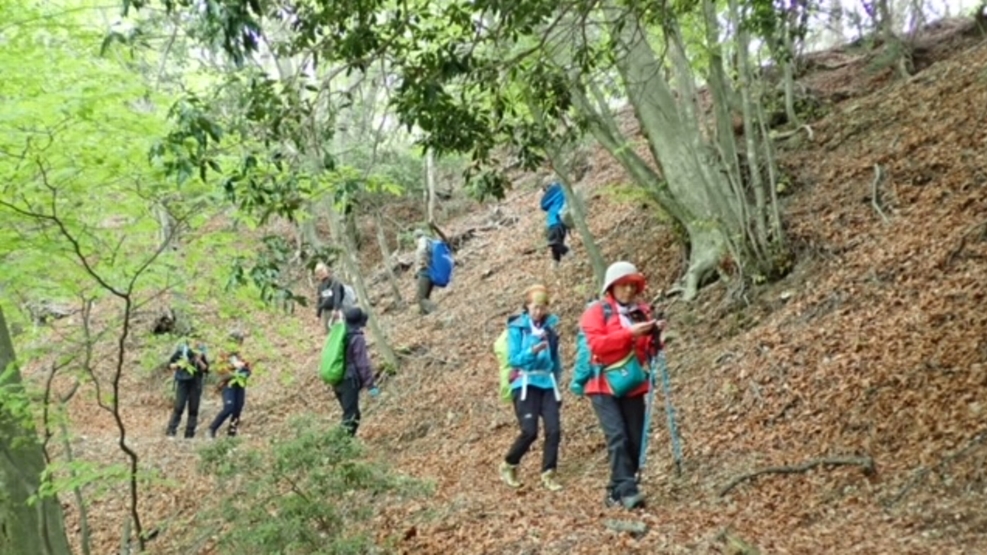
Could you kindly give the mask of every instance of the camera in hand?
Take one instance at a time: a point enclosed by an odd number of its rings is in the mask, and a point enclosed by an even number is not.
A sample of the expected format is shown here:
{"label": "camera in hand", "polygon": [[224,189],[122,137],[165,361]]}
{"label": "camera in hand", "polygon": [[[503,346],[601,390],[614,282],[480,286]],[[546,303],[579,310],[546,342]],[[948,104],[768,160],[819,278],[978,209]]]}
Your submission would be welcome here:
{"label": "camera in hand", "polygon": [[635,306],[628,312],[628,316],[632,322],[636,323],[640,323],[649,321],[648,317],[640,306]]}

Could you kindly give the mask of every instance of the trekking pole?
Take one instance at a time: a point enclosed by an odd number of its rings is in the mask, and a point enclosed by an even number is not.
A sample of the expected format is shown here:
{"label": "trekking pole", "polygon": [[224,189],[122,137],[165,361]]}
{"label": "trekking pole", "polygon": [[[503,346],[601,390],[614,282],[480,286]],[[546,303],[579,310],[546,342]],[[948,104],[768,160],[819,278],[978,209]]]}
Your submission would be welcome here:
{"label": "trekking pole", "polygon": [[646,407],[642,436],[637,477],[640,482],[647,458],[647,452],[650,434],[650,425],[654,402],[656,383],[655,379],[656,363],[656,357],[652,356],[650,361],[649,386],[649,390],[647,394]]}
{"label": "trekking pole", "polygon": [[682,459],[681,443],[675,416],[675,410],[671,400],[671,388],[667,365],[663,348],[659,347],[659,351],[655,359],[662,374],[662,382],[666,413],[668,424],[669,434],[671,438],[674,462],[675,462],[677,475],[681,475]]}

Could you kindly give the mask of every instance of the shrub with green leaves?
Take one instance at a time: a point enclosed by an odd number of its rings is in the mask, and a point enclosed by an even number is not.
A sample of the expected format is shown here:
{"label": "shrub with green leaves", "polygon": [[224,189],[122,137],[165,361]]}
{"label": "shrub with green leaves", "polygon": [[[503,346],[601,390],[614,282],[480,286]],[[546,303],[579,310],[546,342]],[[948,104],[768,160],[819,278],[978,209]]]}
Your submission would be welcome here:
{"label": "shrub with green leaves", "polygon": [[429,488],[425,484],[393,474],[382,466],[364,459],[360,444],[352,439],[339,426],[326,426],[323,418],[312,415],[292,420],[290,434],[274,440],[266,450],[244,450],[238,438],[218,440],[201,450],[203,470],[219,478],[218,490],[223,496],[217,517],[224,525],[218,541],[223,553],[331,554],[335,555],[378,553],[386,551],[373,545],[373,541],[363,533],[359,524],[369,518],[376,503],[383,502],[385,496],[405,496],[426,494]]}

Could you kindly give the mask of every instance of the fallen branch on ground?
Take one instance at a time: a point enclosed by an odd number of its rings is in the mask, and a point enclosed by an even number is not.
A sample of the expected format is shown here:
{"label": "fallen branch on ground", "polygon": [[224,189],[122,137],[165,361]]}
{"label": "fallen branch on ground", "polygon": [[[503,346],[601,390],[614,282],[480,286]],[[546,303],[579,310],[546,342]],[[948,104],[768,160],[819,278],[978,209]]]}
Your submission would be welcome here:
{"label": "fallen branch on ground", "polygon": [[810,126],[804,124],[792,130],[781,132],[772,131],[770,134],[770,138],[774,140],[784,140],[796,135],[800,131],[804,129],[806,131],[807,137],[810,142],[814,141],[814,134]]}
{"label": "fallen branch on ground", "polygon": [[982,431],[972,438],[966,446],[954,453],[943,458],[940,462],[933,466],[924,467],[920,468],[908,482],[895,496],[885,503],[885,507],[889,508],[898,502],[933,470],[941,471],[946,466],[953,463],[967,454],[974,448],[982,444],[987,437],[987,431]]}
{"label": "fallen branch on ground", "polygon": [[987,221],[982,221],[972,226],[962,234],[958,246],[950,252],[945,261],[945,266],[948,267],[952,265],[955,260],[962,252],[965,248],[969,237],[979,230],[980,230],[981,236],[987,235]]}
{"label": "fallen branch on ground", "polygon": [[803,473],[820,466],[828,465],[833,466],[861,466],[867,474],[874,472],[874,464],[873,459],[869,457],[824,457],[810,460],[798,465],[769,467],[764,468],[735,477],[724,487],[719,492],[720,497],[724,496],[739,484],[765,474],[788,474]]}
{"label": "fallen branch on ground", "polygon": [[880,206],[878,187],[882,179],[882,171],[879,164],[875,163],[874,166],[875,177],[872,186],[872,205],[875,210],[886,224],[890,221]]}

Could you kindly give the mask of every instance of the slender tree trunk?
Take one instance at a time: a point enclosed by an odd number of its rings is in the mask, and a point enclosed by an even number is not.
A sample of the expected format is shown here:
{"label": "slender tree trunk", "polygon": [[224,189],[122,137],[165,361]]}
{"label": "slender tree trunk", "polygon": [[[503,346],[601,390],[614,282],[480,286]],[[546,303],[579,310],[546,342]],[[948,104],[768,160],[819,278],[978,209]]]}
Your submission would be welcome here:
{"label": "slender tree trunk", "polygon": [[[548,157],[554,171],[559,177],[569,208],[573,214],[573,221],[589,256],[596,280],[597,287],[601,287],[605,278],[606,265],[601,252],[586,222],[586,209],[581,198],[573,190],[570,172],[565,169],[559,149],[554,145],[548,145],[547,150]],[[543,113],[532,97],[529,89],[524,89],[525,97],[529,108],[540,126],[547,127],[547,122]]]}
{"label": "slender tree trunk", "polygon": [[399,305],[403,305],[404,302],[400,292],[397,278],[393,270],[390,259],[392,254],[387,244],[382,218],[379,210],[374,210],[374,222],[376,230],[376,235],[383,263],[391,290],[393,297]]}
{"label": "slender tree trunk", "polygon": [[368,325],[376,341],[376,347],[386,362],[393,368],[397,369],[397,358],[378,321],[375,310],[369,304],[369,294],[362,275],[357,258],[357,249],[355,243],[346,231],[339,213],[333,203],[328,203],[328,216],[334,238],[342,245],[342,260],[347,271],[352,279],[352,284],[355,288],[360,299],[364,301],[362,307],[368,315]]}
{"label": "slender tree trunk", "polygon": [[767,203],[758,154],[758,134],[754,126],[756,121],[751,90],[753,85],[749,60],[749,39],[740,16],[737,0],[729,0],[729,9],[734,25],[738,30],[736,35],[738,63],[739,89],[741,93],[743,117],[744,137],[746,145],[745,151],[748,167],[748,179],[755,198],[755,207],[754,220],[756,232],[756,239],[753,244],[762,256],[761,246],[767,243],[767,232],[766,223]]}
{"label": "slender tree trunk", "polygon": [[[80,487],[77,486],[73,488],[73,494],[77,504],[79,513],[79,521],[81,537],[81,543],[83,555],[91,555],[91,535],[88,518],[88,510]],[[63,447],[65,454],[65,460],[70,466],[74,460],[68,428],[63,419],[59,424]],[[69,470],[69,475],[73,480],[77,477],[77,473],[73,470]]]}
{"label": "slender tree trunk", "polygon": [[[37,493],[41,483],[41,474],[45,467],[42,447],[31,424],[26,425],[24,415],[11,413],[11,408],[15,403],[0,403],[0,553],[7,555],[71,555],[64,527],[64,517],[57,498],[44,497],[29,506],[28,499]],[[5,391],[4,395],[24,395],[19,372],[15,365],[15,354],[2,308],[0,308],[0,385]]]}
{"label": "slender tree trunk", "polygon": [[434,151],[430,148],[426,151],[426,180],[427,184],[426,197],[427,218],[428,224],[436,224],[435,217],[436,187]]}

